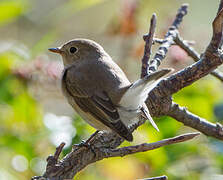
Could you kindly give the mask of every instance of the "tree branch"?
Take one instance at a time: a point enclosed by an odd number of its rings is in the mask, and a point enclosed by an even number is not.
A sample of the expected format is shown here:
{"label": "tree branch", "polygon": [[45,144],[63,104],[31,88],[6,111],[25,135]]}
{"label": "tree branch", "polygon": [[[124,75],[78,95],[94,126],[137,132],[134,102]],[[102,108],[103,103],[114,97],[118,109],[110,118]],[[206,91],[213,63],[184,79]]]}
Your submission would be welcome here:
{"label": "tree branch", "polygon": [[217,15],[212,24],[213,30],[213,34],[212,39],[208,47],[208,49],[212,50],[213,52],[213,49],[217,51],[218,48],[220,47],[222,39],[222,34],[223,22],[222,24],[223,20],[223,10],[222,6],[223,4],[222,0],[220,2],[220,3]]}
{"label": "tree branch", "polygon": [[141,76],[141,78],[146,77],[144,76],[148,75],[148,68],[149,64],[148,64],[152,51],[151,53],[152,42],[153,44],[153,39],[155,31],[156,23],[156,14],[153,14],[150,22],[150,27],[149,32],[144,39],[145,40],[144,55],[142,59]]}
{"label": "tree branch", "polygon": [[219,13],[223,8],[223,0],[221,0],[219,6],[217,13]]}
{"label": "tree branch", "polygon": [[157,88],[158,88],[162,91],[163,97],[172,95],[173,94],[177,92],[183,88],[190,85],[197,80],[205,76],[211,72],[223,63],[223,56],[221,52],[216,49],[216,47],[218,48],[220,44],[220,41],[216,40],[216,38],[222,38],[219,34],[223,35],[219,32],[222,26],[223,20],[223,11],[221,11],[217,16],[214,21],[213,26],[213,32],[218,34],[213,34],[213,37],[209,45],[199,61],[190,66],[187,67],[159,83]]}
{"label": "tree branch", "polygon": [[[223,139],[221,134],[222,128],[220,124],[215,125],[210,123],[199,117],[195,116],[197,118],[193,118],[192,114],[189,113],[191,118],[187,119],[183,111],[177,112],[179,113],[175,112],[172,106],[172,102],[171,95],[177,92],[183,88],[190,85],[197,80],[203,77],[211,72],[220,65],[222,64],[223,60],[222,54],[219,50],[213,47],[219,47],[221,41],[215,41],[216,37],[221,39],[222,33],[221,34],[222,26],[222,10],[217,15],[214,21],[213,26],[213,37],[210,43],[205,52],[200,59],[199,54],[193,51],[191,47],[187,49],[193,58],[199,60],[198,62],[172,75],[168,78],[160,82],[150,93],[148,98],[146,102],[152,115],[152,116],[169,115],[176,118],[178,121],[182,121],[184,124],[194,128],[202,132],[207,135],[215,137],[219,139]],[[210,127],[212,127],[208,130],[205,130]],[[176,112],[179,109],[175,109]],[[217,127],[217,133],[215,132]],[[221,0],[220,7],[222,4]]]}
{"label": "tree branch", "polygon": [[174,40],[176,44],[177,45],[181,47],[182,49],[186,51],[188,55],[194,59],[195,62],[196,60],[196,62],[200,60],[200,54],[197,52],[187,43],[178,35],[180,34],[177,34],[176,38]]}
{"label": "tree branch", "polygon": [[[193,58],[193,60],[197,62],[198,61],[200,60],[200,54],[193,49],[186,41],[182,41],[184,40],[178,35],[177,35],[174,41],[175,41],[175,43],[187,52],[188,55]],[[223,73],[216,69],[217,70],[215,70],[209,73],[211,74],[217,78],[221,81],[223,82]]]}
{"label": "tree branch", "polygon": [[184,108],[175,103],[173,103],[169,112],[168,115],[172,117],[178,121],[183,123],[185,125],[193,128],[199,131],[208,136],[211,136],[221,140],[223,140],[223,130],[222,125],[218,123],[216,124],[214,124],[198,116],[193,114]]}
{"label": "tree branch", "polygon": [[189,133],[180,135],[175,137],[162,140],[157,142],[151,143],[145,143],[138,145],[134,146],[130,146],[116,149],[112,149],[107,152],[106,151],[107,157],[122,157],[127,155],[134,154],[140,152],[144,152],[155,149],[159,148],[163,146],[178,143],[183,142],[191,139],[201,134],[197,132],[195,133]]}
{"label": "tree branch", "polygon": [[216,69],[216,70],[213,71],[209,74],[211,74],[223,82],[223,72],[220,71]]}
{"label": "tree branch", "polygon": [[[75,174],[88,165],[97,161],[101,160],[105,158],[123,156],[140,152],[143,152],[159,148],[163,146],[183,142],[192,139],[201,133],[195,132],[197,133],[189,133],[181,135],[171,138],[148,144],[146,143],[135,146],[131,146],[117,149],[113,149],[109,146],[106,146],[103,142],[107,143],[108,139],[107,138],[111,135],[104,133],[100,133],[95,136],[94,142],[90,142],[89,146],[92,148],[81,147],[79,146],[75,146],[70,153],[60,161],[58,163],[51,166],[47,165],[46,173],[43,176],[33,177],[32,180],[53,180],[72,179]],[[112,137],[115,138],[117,137]]]}
{"label": "tree branch", "polygon": [[[179,72],[162,81],[159,83],[157,88],[159,88],[162,92],[163,97],[169,96],[177,92],[183,88],[190,85],[197,80],[205,76],[215,69],[220,65],[223,63],[223,57],[222,53],[218,49],[221,43],[222,34],[223,20],[223,10],[221,10],[217,15],[213,22],[212,27],[213,25],[213,36],[211,41],[200,60],[196,63],[190,66],[185,68]],[[154,66],[153,71],[157,68],[160,63],[159,60],[154,63],[153,61]],[[171,41],[168,42],[171,42],[176,36],[177,35],[173,36],[169,36],[171,37]],[[159,57],[164,57],[163,55]],[[170,43],[167,45],[171,45]]]}
{"label": "tree branch", "polygon": [[166,35],[165,36],[163,43],[162,43],[154,57],[150,62],[149,68],[149,72],[153,72],[157,70],[159,65],[160,65],[162,60],[164,59],[169,48],[173,43],[178,31],[178,28],[180,24],[181,23],[184,16],[185,15],[187,14],[187,10],[188,6],[187,4],[183,4],[180,9],[179,9],[175,19],[168,31]]}
{"label": "tree branch", "polygon": [[[163,44],[164,42],[164,40],[159,38],[153,38],[153,44],[158,43],[159,44]],[[195,43],[195,41],[192,41],[184,40],[182,41],[188,45],[194,45]],[[144,41],[145,39],[147,36],[148,35],[144,35],[143,37]],[[177,45],[174,41],[172,44],[173,45]]]}

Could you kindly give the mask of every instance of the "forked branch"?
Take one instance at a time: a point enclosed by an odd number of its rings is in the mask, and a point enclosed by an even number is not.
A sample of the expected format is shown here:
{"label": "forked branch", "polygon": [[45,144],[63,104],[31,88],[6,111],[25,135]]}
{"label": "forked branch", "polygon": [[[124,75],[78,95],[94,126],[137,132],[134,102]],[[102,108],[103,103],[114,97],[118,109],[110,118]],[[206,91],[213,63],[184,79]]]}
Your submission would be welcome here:
{"label": "forked branch", "polygon": [[183,142],[191,139],[201,134],[198,132],[194,132],[196,133],[190,133],[184,134],[171,138],[166,139],[152,143],[146,143],[134,146],[130,146],[116,149],[112,149],[108,151],[107,152],[107,157],[117,157],[121,156],[121,157],[132,154],[142,152],[144,152],[156,149],[166,145],[168,145]]}
{"label": "forked branch", "polygon": [[183,18],[187,13],[188,4],[183,4],[180,9],[179,9],[175,19],[165,36],[163,42],[160,46],[154,57],[150,62],[149,67],[149,71],[152,72],[156,71],[161,63],[161,62],[166,56],[168,50],[173,43],[178,31],[178,28],[183,19]]}

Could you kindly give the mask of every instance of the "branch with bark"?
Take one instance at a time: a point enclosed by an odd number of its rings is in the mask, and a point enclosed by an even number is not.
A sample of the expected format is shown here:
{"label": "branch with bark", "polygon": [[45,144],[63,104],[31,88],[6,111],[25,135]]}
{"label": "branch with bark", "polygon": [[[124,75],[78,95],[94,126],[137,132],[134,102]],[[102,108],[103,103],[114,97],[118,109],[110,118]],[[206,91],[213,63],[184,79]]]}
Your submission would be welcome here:
{"label": "branch with bark", "polygon": [[[191,127],[207,135],[223,140],[223,127],[219,123],[215,124],[211,123],[206,120],[191,113],[189,111],[173,102],[171,96],[181,90],[181,89],[190,85],[201,78],[209,74],[213,75],[222,81],[223,77],[222,73],[215,69],[223,63],[223,54],[221,50],[222,42],[223,12],[223,0],[221,0],[217,14],[213,22],[213,35],[211,41],[202,55],[201,55],[194,50],[187,41],[183,41],[179,34],[178,29],[179,26],[187,12],[188,5],[185,4],[179,9],[175,19],[171,26],[168,30],[164,38],[159,41],[160,46],[152,59],[149,61],[151,54],[151,46],[155,40],[154,36],[156,21],[156,15],[152,16],[149,33],[144,37],[145,45],[144,55],[142,59],[142,66],[141,77],[143,77],[151,72],[156,71],[161,63],[165,58],[169,48],[174,44],[176,44],[185,50],[196,62],[180,71],[161,81],[159,83],[150,93],[146,102],[152,116],[157,117],[164,115],[170,116],[187,126]],[[100,132],[93,137],[89,143],[91,148],[83,147],[85,146],[74,145],[72,151],[61,160],[58,159],[59,155],[63,148],[64,144],[62,143],[56,150],[54,156],[49,156],[47,160],[47,166],[44,175],[40,177],[33,177],[33,179],[48,179],[53,180],[72,179],[77,173],[90,164],[105,158],[121,156],[147,151],[167,145],[182,142],[191,139],[200,133],[191,133],[168,139],[163,140],[153,143],[148,144],[146,143],[135,146],[117,148],[124,140],[114,133]],[[131,128],[132,132],[146,121],[142,117],[138,124]],[[154,178],[148,178],[151,179],[159,179],[159,177]]]}
{"label": "branch with bark", "polygon": [[[176,44],[177,45],[183,49],[183,51],[184,49],[186,53],[196,62],[200,60],[201,55],[188,44],[191,42],[184,41],[179,35],[179,33],[174,40]],[[217,70],[213,70],[213,71],[209,73],[212,75],[219,79],[219,80],[223,82],[223,73],[220,71],[216,69]]]}

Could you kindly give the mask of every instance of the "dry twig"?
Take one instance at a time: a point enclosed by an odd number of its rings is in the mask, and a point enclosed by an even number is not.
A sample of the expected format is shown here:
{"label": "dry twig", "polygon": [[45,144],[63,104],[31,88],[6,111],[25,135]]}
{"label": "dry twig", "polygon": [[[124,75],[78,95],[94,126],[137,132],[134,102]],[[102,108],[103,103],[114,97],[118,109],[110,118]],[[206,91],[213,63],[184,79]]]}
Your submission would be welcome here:
{"label": "dry twig", "polygon": [[145,40],[144,55],[142,59],[141,77],[142,78],[149,74],[148,73],[149,60],[152,52],[151,53],[152,42],[153,44],[153,39],[155,31],[156,23],[156,16],[157,15],[153,14],[151,19],[149,32],[144,39]]}
{"label": "dry twig", "polygon": [[179,9],[175,19],[171,26],[166,34],[162,44],[161,45],[158,50],[154,57],[150,62],[149,69],[149,71],[153,72],[157,70],[159,65],[161,64],[161,62],[165,57],[169,48],[173,43],[178,31],[178,28],[180,24],[182,21],[183,17],[187,14],[187,10],[188,6],[187,4],[183,4],[180,9]]}
{"label": "dry twig", "polygon": [[[188,55],[193,58],[194,61],[196,62],[200,60],[200,54],[193,49],[186,41],[182,41],[184,40],[178,35],[177,35],[174,41],[175,41],[175,43],[187,52]],[[213,71],[209,74],[211,74],[217,78],[221,81],[223,82],[223,73],[220,71],[216,69],[216,70]]]}
{"label": "dry twig", "polygon": [[171,138],[166,139],[152,143],[146,143],[134,146],[130,146],[116,149],[112,149],[108,151],[107,152],[107,157],[117,157],[121,156],[122,157],[127,155],[136,153],[141,152],[143,152],[156,149],[166,145],[168,145],[183,142],[191,139],[201,134],[197,132],[195,133],[190,133],[184,134]]}
{"label": "dry twig", "polygon": [[215,137],[215,138],[223,140],[223,130],[222,125],[218,123],[216,124],[214,124],[198,116],[191,113],[185,108],[179,106],[178,104],[174,103],[173,103],[170,110],[168,115],[183,123],[185,125],[193,128],[200,131],[201,132],[206,135],[209,136]]}

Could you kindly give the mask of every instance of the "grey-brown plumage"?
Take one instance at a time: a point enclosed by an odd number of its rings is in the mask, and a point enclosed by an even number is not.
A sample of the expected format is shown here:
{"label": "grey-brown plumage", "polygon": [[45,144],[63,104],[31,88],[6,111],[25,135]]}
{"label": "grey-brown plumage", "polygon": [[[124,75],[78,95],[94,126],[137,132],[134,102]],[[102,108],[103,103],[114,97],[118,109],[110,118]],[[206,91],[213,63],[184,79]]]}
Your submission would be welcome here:
{"label": "grey-brown plumage", "polygon": [[[84,39],[76,39],[66,43],[62,47],[49,49],[52,51],[59,53],[62,55],[65,68],[64,69],[62,80],[62,90],[68,101],[75,110],[92,126],[99,130],[112,130],[128,141],[132,141],[133,137],[128,127],[129,126],[137,121],[139,116],[141,116],[141,109],[145,110],[144,114],[149,113],[144,101],[148,93],[148,82],[158,79],[169,72],[171,69],[166,69],[155,73],[150,77],[146,77],[143,79],[139,80],[135,83],[131,84],[123,72],[120,68],[103,49],[100,45],[90,40]],[[143,100],[136,103],[131,103],[130,97],[134,92],[144,95]],[[149,118],[151,118],[149,114]]]}

